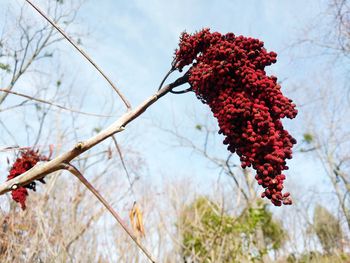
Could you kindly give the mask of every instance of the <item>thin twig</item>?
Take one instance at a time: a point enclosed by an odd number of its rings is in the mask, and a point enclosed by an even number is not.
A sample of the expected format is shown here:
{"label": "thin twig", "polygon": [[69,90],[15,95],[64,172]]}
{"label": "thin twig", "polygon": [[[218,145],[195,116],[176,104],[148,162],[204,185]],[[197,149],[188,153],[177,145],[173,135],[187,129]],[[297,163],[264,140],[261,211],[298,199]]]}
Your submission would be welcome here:
{"label": "thin twig", "polygon": [[[170,91],[171,93],[176,94],[182,94],[193,91],[193,88],[191,87],[188,88],[183,90],[177,91],[176,91],[172,89]],[[189,75],[189,71],[188,71],[184,74],[184,78],[187,78],[188,81]]]}
{"label": "thin twig", "polygon": [[194,90],[192,88],[191,86],[190,88],[188,88],[184,90],[177,91],[171,90],[170,92],[174,94],[183,94]]}
{"label": "thin twig", "polygon": [[121,217],[119,215],[103,197],[94,187],[81,173],[77,168],[70,164],[66,164],[68,165],[65,165],[65,169],[72,173],[74,175],[88,188],[109,211],[121,226],[129,236],[137,245],[143,252],[151,262],[156,262],[151,254],[139,241],[137,237],[128,227],[123,221]]}
{"label": "thin twig", "polygon": [[164,83],[170,74],[175,71],[175,69],[173,66],[167,73],[161,82],[158,89],[159,91],[161,89]]}
{"label": "thin twig", "polygon": [[127,168],[123,157],[122,152],[119,146],[115,137],[116,136],[112,136],[112,139],[119,155],[122,165],[128,180],[129,181],[130,189],[134,197],[135,198],[136,198],[135,195],[133,188],[133,182],[132,182],[130,174]]}
{"label": "thin twig", "polygon": [[91,58],[91,57],[76,44],[74,42],[64,31],[37,6],[34,4],[29,0],[24,0],[28,3],[46,20],[72,45],[79,53],[85,57],[94,68],[98,71],[114,90],[116,92],[123,102],[128,110],[132,109],[131,108],[131,105],[125,97],[119,90],[116,86],[107,76],[102,70]]}
{"label": "thin twig", "polygon": [[[103,117],[108,118],[113,116],[107,115],[103,115],[91,113],[88,113],[66,107],[59,104],[42,99],[33,97],[26,94],[21,93],[17,92],[7,89],[1,89],[0,87],[0,91],[12,94],[18,96],[22,97],[35,101],[53,106],[64,110],[81,114],[89,116],[99,117]],[[2,110],[3,109],[0,109],[0,113]]]}
{"label": "thin twig", "polygon": [[48,110],[44,110],[42,115],[40,119],[38,120],[40,120],[39,129],[37,133],[36,138],[34,142],[34,149],[38,143],[40,139],[41,135],[44,125],[45,120],[50,110],[51,106],[50,104],[47,109]]}
{"label": "thin twig", "polygon": [[231,168],[230,161],[230,160],[232,156],[232,152],[227,158],[225,162],[226,168],[226,173],[233,178],[234,181],[237,187],[243,195],[246,201],[249,202],[249,199],[246,193],[243,188],[238,181],[235,174],[234,173]]}

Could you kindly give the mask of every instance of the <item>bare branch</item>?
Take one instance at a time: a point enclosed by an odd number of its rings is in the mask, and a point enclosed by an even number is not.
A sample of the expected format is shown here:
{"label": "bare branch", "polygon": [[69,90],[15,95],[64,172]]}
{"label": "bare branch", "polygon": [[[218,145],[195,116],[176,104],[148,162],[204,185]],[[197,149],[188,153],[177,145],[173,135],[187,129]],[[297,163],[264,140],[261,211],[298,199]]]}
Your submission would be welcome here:
{"label": "bare branch", "polygon": [[78,169],[73,166],[69,164],[67,164],[66,166],[65,164],[65,169],[72,173],[74,175],[88,188],[109,211],[121,226],[129,236],[137,245],[144,253],[149,259],[152,262],[156,262],[153,258],[153,257],[147,249],[139,242],[137,237],[127,226],[119,215],[111,206],[93,186],[80,172]]}
{"label": "bare branch", "polygon": [[[59,104],[42,99],[33,97],[22,93],[12,91],[8,89],[0,89],[0,91],[12,94],[18,96],[30,99],[31,100],[46,104],[57,107],[58,108],[72,112],[78,113],[84,115],[98,117],[107,117],[105,118],[112,117],[113,116],[107,115],[103,115],[91,113],[88,113],[66,107]],[[4,110],[0,109],[0,112]]]}
{"label": "bare branch", "polygon": [[78,52],[86,58],[89,62],[103,77],[115,91],[121,99],[129,111],[131,109],[131,105],[125,97],[115,85],[107,76],[102,70],[91,58],[91,57],[76,44],[74,42],[54,21],[44,14],[45,13],[29,0],[26,0],[27,4],[28,3],[59,32]]}
{"label": "bare branch", "polygon": [[[20,39],[18,40],[18,44],[19,48],[13,48],[13,52],[7,51],[6,57],[12,57],[13,63],[12,77],[10,78],[10,82],[7,87],[8,90],[12,90],[17,82],[28,70],[33,63],[43,58],[50,57],[49,53],[42,54],[44,50],[54,43],[60,41],[65,38],[61,37],[55,38],[56,29],[48,24],[36,30],[32,33],[30,33],[30,25],[29,27],[26,20],[24,23],[24,16],[23,14],[25,6],[22,6],[19,18],[16,24],[21,32]],[[10,93],[6,93],[0,94],[0,104],[3,104],[9,94]],[[58,21],[67,15],[63,15],[57,16],[55,12],[55,20]],[[74,20],[75,14],[71,20],[64,22],[70,23]],[[6,49],[12,49],[12,47],[17,45],[11,45]]]}
{"label": "bare branch", "polygon": [[133,182],[132,182],[130,174],[127,168],[123,157],[122,152],[119,146],[115,137],[116,136],[112,136],[112,139],[119,155],[122,165],[128,180],[130,187],[132,193],[134,194],[133,187]]}

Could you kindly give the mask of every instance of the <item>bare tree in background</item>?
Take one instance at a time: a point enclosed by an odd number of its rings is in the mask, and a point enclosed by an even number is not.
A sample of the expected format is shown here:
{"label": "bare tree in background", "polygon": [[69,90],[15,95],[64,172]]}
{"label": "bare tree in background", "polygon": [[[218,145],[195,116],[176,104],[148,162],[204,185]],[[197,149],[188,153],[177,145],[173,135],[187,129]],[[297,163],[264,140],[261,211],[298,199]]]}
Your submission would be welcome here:
{"label": "bare tree in background", "polygon": [[[227,155],[224,151],[215,152],[212,147],[218,140],[216,124],[210,123],[203,121],[204,124],[198,124],[198,119],[193,126],[197,135],[196,139],[201,138],[203,141],[190,139],[182,135],[175,125],[170,129],[161,129],[175,138],[176,143],[171,146],[183,147],[187,148],[195,154],[203,158],[207,161],[209,166],[217,171],[219,177],[224,176],[231,179],[232,188],[229,189],[234,193],[231,198],[225,197],[225,206],[230,207],[234,214],[231,224],[234,224],[235,220],[241,220],[238,218],[243,218],[249,222],[247,218],[251,219],[252,213],[263,214],[262,218],[256,217],[253,225],[248,234],[240,234],[232,232],[234,239],[225,246],[226,240],[223,233],[218,236],[202,231],[202,235],[207,235],[203,240],[208,240],[207,246],[213,245],[209,242],[211,241],[215,244],[223,237],[221,251],[219,245],[217,253],[201,255],[199,260],[198,255],[192,254],[194,262],[204,260],[210,258],[215,258],[221,262],[225,262],[224,250],[235,248],[234,243],[240,244],[234,249],[238,250],[232,256],[238,259],[247,261],[250,256],[252,261],[255,255],[261,262],[270,262],[271,258],[267,251],[276,251],[281,248],[286,238],[282,233],[278,234],[278,238],[269,239],[271,236],[264,220],[268,218],[268,214],[267,205],[262,201],[257,189],[251,168],[242,169],[238,158],[231,153]],[[183,224],[177,223],[180,232],[185,233],[193,226],[199,229],[205,229],[202,221],[205,214],[201,214],[200,208],[198,212],[196,208],[190,209],[188,203],[186,207],[196,214],[190,221],[194,224]],[[236,238],[237,236],[247,235],[254,240],[254,245],[248,242],[252,246],[240,256],[238,251],[240,245],[245,242]],[[187,217],[185,213],[186,205],[179,216],[180,222],[182,217]],[[219,211],[216,209],[219,214],[227,209],[221,203]],[[193,200],[193,205],[196,206],[196,200]],[[218,230],[211,229],[216,234]],[[192,252],[186,251],[187,255]],[[223,225],[223,229],[228,229]],[[281,245],[276,245],[279,241]],[[269,226],[273,225],[272,221]],[[224,257],[219,260],[220,256]],[[226,157],[221,156],[226,154]],[[279,237],[281,240],[277,241]],[[225,237],[230,239],[229,236]]]}
{"label": "bare tree in background", "polygon": [[[304,145],[301,150],[305,153],[313,152],[323,165],[324,169],[330,180],[338,201],[349,232],[350,230],[350,163],[349,140],[350,132],[348,123],[345,119],[349,114],[349,99],[350,89],[347,83],[347,77],[340,78],[332,71],[334,67],[330,67],[326,74],[322,76],[315,76],[312,84],[305,83],[307,98],[312,98],[312,101],[306,101],[303,107],[309,111],[306,117],[306,124],[308,127],[305,131],[303,137]],[[330,0],[327,8],[324,12],[320,14],[320,20],[317,26],[312,26],[307,36],[301,38],[301,43],[308,43],[310,48],[317,47],[316,51],[320,54],[325,54],[330,55],[330,59],[336,58],[338,62],[334,65],[336,70],[340,68],[350,70],[347,66],[350,52],[350,2],[347,0]],[[310,85],[317,86],[317,89],[309,88]]]}
{"label": "bare tree in background", "polygon": [[[58,50],[56,44],[64,39],[55,28],[47,23],[40,22],[36,19],[31,18],[28,13],[30,12],[27,5],[22,5],[19,16],[9,7],[9,16],[16,17],[16,20],[8,19],[2,31],[1,40],[1,49],[0,56],[2,73],[1,71],[2,90],[0,100],[0,104],[3,104],[10,93],[5,91],[13,91],[19,80],[26,74],[45,75],[50,72],[37,70],[36,67],[42,60],[46,60],[53,57]],[[54,18],[52,19],[57,23],[63,24],[66,31],[74,20],[82,1],[50,1],[45,4],[47,4],[47,13]],[[38,97],[43,94],[44,89],[42,87],[35,92],[33,97]],[[27,103],[22,100],[21,105]],[[81,36],[75,35],[79,40]],[[56,83],[58,86],[62,83]]]}
{"label": "bare tree in background", "polygon": [[307,44],[309,50],[313,52],[316,55],[331,55],[341,60],[344,58],[349,59],[350,45],[349,37],[350,39],[350,4],[349,0],[329,0],[325,2],[327,8],[320,13],[307,28],[303,29],[303,34],[297,42],[295,47],[301,44],[303,45]]}
{"label": "bare tree in background", "polygon": [[[328,0],[326,8],[303,33],[296,47],[306,48],[312,54],[317,56],[322,55],[327,62],[324,69],[320,67],[320,72],[316,75],[302,83],[301,88],[300,101],[304,100],[300,108],[304,113],[305,124],[303,128],[303,134],[299,144],[301,154],[313,156],[318,160],[329,180],[329,186],[326,192],[330,198],[321,193],[315,194],[313,198],[327,200],[324,205],[339,221],[342,227],[339,231],[343,231],[344,235],[340,233],[342,246],[349,244],[350,222],[350,157],[349,146],[350,131],[347,119],[350,108],[349,98],[350,90],[348,83],[350,44],[350,0]],[[311,229],[317,228],[309,219],[309,225]],[[311,202],[308,211],[313,209]],[[325,253],[330,252],[324,248]],[[316,171],[314,176],[319,176]]]}

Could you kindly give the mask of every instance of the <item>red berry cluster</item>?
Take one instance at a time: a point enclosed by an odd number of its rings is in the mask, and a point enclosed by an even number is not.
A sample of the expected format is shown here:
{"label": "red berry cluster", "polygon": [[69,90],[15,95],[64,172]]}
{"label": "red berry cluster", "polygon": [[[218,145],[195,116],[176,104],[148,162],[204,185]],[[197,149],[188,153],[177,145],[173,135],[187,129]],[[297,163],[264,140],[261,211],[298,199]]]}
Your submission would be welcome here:
{"label": "red berry cluster", "polygon": [[[29,170],[33,167],[40,161],[47,161],[48,159],[46,156],[40,155],[38,150],[26,149],[28,150],[23,150],[10,169],[9,174],[7,178],[8,180],[12,179]],[[32,189],[30,190],[36,191],[36,182],[32,182],[24,186],[21,186],[14,190],[12,190],[12,199],[20,204],[23,211],[26,207],[25,202],[28,195],[27,189]],[[40,183],[45,183],[44,178],[39,179]]]}
{"label": "red berry cluster", "polygon": [[273,76],[267,76],[264,67],[275,63],[277,54],[273,52],[267,52],[262,41],[252,38],[240,36],[235,36],[232,32],[224,35],[217,32],[211,33],[209,29],[204,29],[198,33],[191,35],[183,33],[180,39],[179,48],[175,54],[175,67],[181,71],[184,66],[190,65],[189,74],[189,82],[193,90],[201,101],[209,105],[218,122],[220,128],[219,132],[225,136],[224,144],[228,145],[228,150],[239,155],[243,168],[252,166],[256,171],[256,181],[266,190],[262,193],[262,197],[267,197],[276,206],[293,204],[288,193],[282,193],[285,176],[282,171],[287,170],[286,159],[292,159],[292,146],[297,142],[282,126],[281,117],[295,118],[297,111],[291,100],[282,95],[281,88],[277,83],[277,78]]}

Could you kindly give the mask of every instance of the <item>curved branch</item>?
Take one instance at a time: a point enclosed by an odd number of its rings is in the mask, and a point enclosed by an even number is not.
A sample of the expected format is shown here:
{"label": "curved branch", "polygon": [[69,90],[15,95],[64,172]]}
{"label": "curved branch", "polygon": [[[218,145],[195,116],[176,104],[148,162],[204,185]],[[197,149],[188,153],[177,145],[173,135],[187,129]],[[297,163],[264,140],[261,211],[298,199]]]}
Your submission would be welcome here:
{"label": "curved branch", "polygon": [[152,262],[156,262],[153,258],[153,257],[147,249],[141,244],[136,236],[127,226],[119,215],[103,197],[93,186],[81,173],[77,168],[70,164],[67,164],[62,167],[70,172],[80,180],[97,198],[108,210],[113,216],[129,236],[137,245],[144,253],[149,259]]}
{"label": "curved branch", "polygon": [[161,89],[164,83],[171,73],[174,72],[175,68],[173,66],[167,73],[161,82],[158,89],[159,91]]}
{"label": "curved branch", "polygon": [[135,199],[135,194],[133,188],[133,184],[135,183],[131,180],[131,176],[126,166],[126,164],[124,160],[122,152],[115,137],[113,136],[112,135],[112,139],[116,148],[121,161],[122,166],[124,170],[128,180],[130,189]]}

